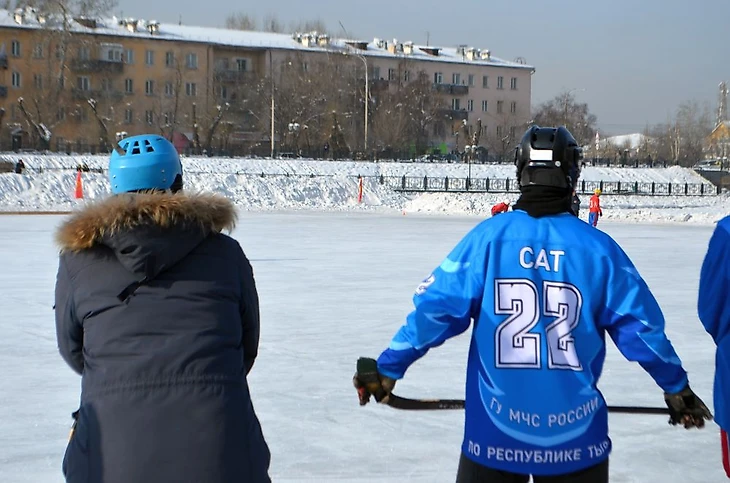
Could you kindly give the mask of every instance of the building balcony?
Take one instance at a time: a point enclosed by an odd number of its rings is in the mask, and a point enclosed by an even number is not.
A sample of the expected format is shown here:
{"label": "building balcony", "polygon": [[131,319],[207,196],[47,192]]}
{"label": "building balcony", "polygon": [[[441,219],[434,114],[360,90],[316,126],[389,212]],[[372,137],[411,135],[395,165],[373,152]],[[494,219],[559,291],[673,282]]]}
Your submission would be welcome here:
{"label": "building balcony", "polygon": [[439,93],[460,96],[464,95],[468,95],[469,91],[469,86],[465,85],[451,84],[443,84],[435,83],[434,86],[434,90]]}
{"label": "building balcony", "polygon": [[468,111],[462,109],[458,110],[452,109],[440,109],[439,114],[445,119],[456,121],[468,120]]}
{"label": "building balcony", "polygon": [[77,73],[100,73],[102,72],[118,74],[123,72],[124,68],[124,64],[122,62],[101,60],[92,60],[88,59],[84,60],[78,59],[74,59],[70,62],[69,66],[71,70]]}
{"label": "building balcony", "polygon": [[215,79],[222,83],[231,83],[236,84],[241,83],[248,79],[251,79],[252,73],[248,71],[244,71],[221,69],[215,69]]}
{"label": "building balcony", "polygon": [[105,101],[120,102],[124,97],[124,93],[116,90],[86,90],[75,88],[71,88],[72,98],[75,100],[87,100],[92,98],[98,101]]}
{"label": "building balcony", "polygon": [[6,98],[8,95],[8,88],[9,87],[0,85],[0,98]]}

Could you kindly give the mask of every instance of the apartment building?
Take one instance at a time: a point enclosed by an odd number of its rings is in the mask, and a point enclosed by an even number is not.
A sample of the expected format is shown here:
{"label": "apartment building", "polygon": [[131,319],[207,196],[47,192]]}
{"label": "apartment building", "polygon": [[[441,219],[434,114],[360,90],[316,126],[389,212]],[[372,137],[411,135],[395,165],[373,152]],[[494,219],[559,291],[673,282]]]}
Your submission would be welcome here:
{"label": "apartment building", "polygon": [[[316,33],[282,34],[207,28],[132,19],[47,18],[28,8],[14,11],[0,10],[0,106],[5,110],[0,124],[0,149],[29,147],[45,137],[51,150],[82,150],[99,145],[105,133],[125,132],[132,134],[155,132],[168,134],[183,143],[195,136],[213,135],[203,127],[220,120],[224,109],[228,140],[246,142],[271,140],[281,143],[289,120],[276,117],[272,132],[260,128],[269,124],[270,110],[254,100],[273,93],[274,103],[284,104],[273,84],[296,72],[288,67],[294,63],[299,72],[325,60],[346,59],[361,75],[372,104],[380,91],[392,90],[424,74],[444,107],[431,135],[434,143],[444,143],[460,151],[468,141],[466,134],[481,122],[483,138],[515,140],[530,119],[531,76],[535,69],[521,60],[507,61],[494,56],[489,50],[465,46],[440,47],[380,39],[367,40],[335,39]],[[358,130],[365,128],[362,114],[355,115],[354,111],[348,114],[361,120]],[[270,78],[271,90],[261,89]],[[358,109],[365,109],[364,94],[362,103]]]}

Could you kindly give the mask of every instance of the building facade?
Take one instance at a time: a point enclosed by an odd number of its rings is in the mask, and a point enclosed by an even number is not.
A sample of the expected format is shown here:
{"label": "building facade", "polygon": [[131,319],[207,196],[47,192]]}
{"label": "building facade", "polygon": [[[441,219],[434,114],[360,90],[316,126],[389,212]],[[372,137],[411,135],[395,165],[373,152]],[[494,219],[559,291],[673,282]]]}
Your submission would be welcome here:
{"label": "building facade", "polygon": [[293,135],[300,149],[305,135],[309,146],[322,143],[325,126],[341,126],[351,151],[379,149],[390,143],[388,136],[413,131],[414,127],[398,124],[399,106],[420,101],[413,86],[418,82],[428,87],[430,116],[419,122],[427,146],[459,152],[472,143],[512,146],[530,121],[531,77],[534,69],[519,59],[511,62],[495,57],[488,50],[459,46],[450,49],[396,41],[336,39],[316,33],[281,34],[196,27],[131,19],[99,19],[46,17],[29,8],[15,11],[0,10],[0,107],[4,108],[0,128],[0,149],[39,147],[44,149],[82,151],[101,148],[117,134],[161,133],[175,140],[183,149],[188,142],[209,148],[237,143],[280,151],[290,146]]}

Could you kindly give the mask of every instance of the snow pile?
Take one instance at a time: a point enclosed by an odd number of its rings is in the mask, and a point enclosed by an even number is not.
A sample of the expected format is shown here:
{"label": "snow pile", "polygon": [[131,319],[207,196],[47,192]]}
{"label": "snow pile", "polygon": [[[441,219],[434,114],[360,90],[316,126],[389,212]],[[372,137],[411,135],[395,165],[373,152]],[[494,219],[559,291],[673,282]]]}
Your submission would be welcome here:
{"label": "snow pile", "polygon": [[[396,177],[415,176],[466,178],[469,172],[472,178],[514,179],[514,165],[484,165],[334,161],[246,158],[242,159],[187,157],[183,159],[185,190],[215,192],[230,198],[243,210],[297,210],[410,212],[487,216],[492,205],[506,198],[516,201],[517,193],[399,193],[392,188]],[[14,162],[21,157],[28,168],[23,176],[10,173],[0,174],[0,211],[70,211],[87,202],[108,196],[110,192],[105,170],[109,159],[105,156],[21,155],[0,155],[0,161]],[[685,222],[710,224],[730,213],[728,195],[692,196],[640,196],[623,195],[601,197],[605,220],[664,223],[669,222]],[[668,168],[621,168],[585,167],[581,178],[587,182],[704,183],[711,194],[715,189],[713,185],[690,169],[675,166]],[[84,200],[73,199],[77,167],[80,163],[86,165],[91,171],[83,173]],[[363,176],[363,201],[358,203],[358,176]],[[588,195],[582,197],[583,218],[587,216]]]}

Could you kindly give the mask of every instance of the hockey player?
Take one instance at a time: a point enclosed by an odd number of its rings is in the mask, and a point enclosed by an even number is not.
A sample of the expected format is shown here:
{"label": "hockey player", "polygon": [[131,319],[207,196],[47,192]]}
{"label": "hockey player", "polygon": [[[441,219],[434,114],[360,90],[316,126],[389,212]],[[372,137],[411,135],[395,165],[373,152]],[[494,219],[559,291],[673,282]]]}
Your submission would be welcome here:
{"label": "hockey player", "polygon": [[698,315],[703,325],[716,343],[716,362],[714,388],[714,406],[716,413],[716,421],[721,429],[722,461],[726,474],[730,479],[730,460],[728,448],[728,431],[730,431],[730,301],[728,295],[730,291],[730,217],[726,217],[718,223],[710,241],[700,274],[698,302]]}
{"label": "hockey player", "polygon": [[128,137],[118,142],[125,154],[112,153],[108,169],[113,196],[84,208],[62,223],[56,236],[61,250],[55,293],[56,336],[61,356],[81,378],[81,396],[74,429],[64,456],[63,471],[67,482],[144,483],[175,482],[229,483],[242,482],[268,483],[269,451],[253,408],[246,377],[256,360],[259,340],[259,304],[252,268],[237,241],[220,232],[232,229],[236,216],[234,205],[224,198],[213,195],[182,193],[182,166],[173,144],[158,135]]}
{"label": "hockey player", "polygon": [[595,189],[594,194],[589,201],[589,224],[594,227],[596,227],[598,222],[598,218],[602,216],[602,210],[600,206],[600,201],[601,189]]}
{"label": "hockey player", "polygon": [[378,360],[375,380],[355,374],[354,381],[362,405],[373,395],[382,403],[411,364],[426,354],[428,350],[465,331],[474,320],[466,377],[465,427],[457,483],[526,483],[532,474],[534,482],[602,483],[608,481],[608,458],[612,444],[608,435],[607,406],[597,386],[605,356],[605,333],[610,336],[627,359],[638,362],[663,390],[672,424],[701,428],[712,415],[690,388],[685,370],[664,331],[664,318],[656,300],[626,254],[607,234],[589,227],[571,213],[571,195],[580,173],[581,150],[567,129],[534,127],[526,132],[516,153],[517,175],[521,193],[512,213],[482,222],[466,235],[432,274],[415,290],[413,311]]}
{"label": "hockey player", "polygon": [[505,213],[509,211],[511,203],[509,199],[505,199],[505,200],[501,202],[494,205],[491,209],[491,214],[492,216],[496,216],[498,214]]}

